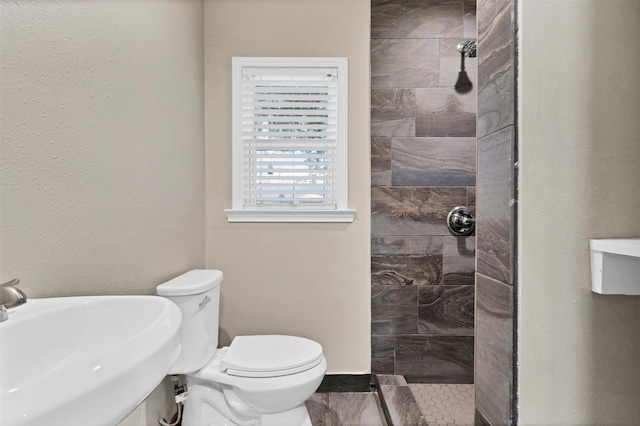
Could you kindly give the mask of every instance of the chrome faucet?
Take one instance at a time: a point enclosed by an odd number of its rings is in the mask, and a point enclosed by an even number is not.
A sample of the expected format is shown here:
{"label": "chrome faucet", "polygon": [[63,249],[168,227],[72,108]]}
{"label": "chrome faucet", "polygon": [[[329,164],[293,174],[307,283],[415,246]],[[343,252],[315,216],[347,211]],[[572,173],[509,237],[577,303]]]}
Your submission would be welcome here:
{"label": "chrome faucet", "polygon": [[17,277],[7,282],[0,284],[0,305],[8,309],[26,303],[27,299],[27,295],[22,291],[16,287],[20,281]]}

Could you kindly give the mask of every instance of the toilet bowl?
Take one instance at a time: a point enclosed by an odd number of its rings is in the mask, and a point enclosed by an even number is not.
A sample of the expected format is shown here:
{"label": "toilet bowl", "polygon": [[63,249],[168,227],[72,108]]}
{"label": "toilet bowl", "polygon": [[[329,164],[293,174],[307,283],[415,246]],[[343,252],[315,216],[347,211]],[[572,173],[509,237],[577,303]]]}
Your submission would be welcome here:
{"label": "toilet bowl", "polygon": [[304,403],[318,388],[326,372],[326,364],[321,345],[314,341],[301,337],[277,335],[236,336],[228,347],[218,348],[219,295],[223,274],[217,270],[192,270],[157,287],[157,295],[168,298],[178,305],[183,314],[182,335],[183,340],[180,354],[168,374],[186,374],[188,385],[188,398],[185,402],[182,426],[194,426],[258,425],[265,426],[312,426]]}

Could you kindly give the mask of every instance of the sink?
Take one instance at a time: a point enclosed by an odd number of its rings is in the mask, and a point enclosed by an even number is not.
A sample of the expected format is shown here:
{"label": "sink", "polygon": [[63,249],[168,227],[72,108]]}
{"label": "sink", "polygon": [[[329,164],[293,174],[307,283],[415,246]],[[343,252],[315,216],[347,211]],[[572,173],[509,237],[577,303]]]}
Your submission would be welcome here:
{"label": "sink", "polygon": [[17,426],[56,425],[116,425],[147,397],[162,380],[179,354],[181,342],[180,331],[182,316],[177,306],[167,299],[155,296],[87,296],[28,300],[26,304],[8,310],[9,318],[0,324],[0,425]]}

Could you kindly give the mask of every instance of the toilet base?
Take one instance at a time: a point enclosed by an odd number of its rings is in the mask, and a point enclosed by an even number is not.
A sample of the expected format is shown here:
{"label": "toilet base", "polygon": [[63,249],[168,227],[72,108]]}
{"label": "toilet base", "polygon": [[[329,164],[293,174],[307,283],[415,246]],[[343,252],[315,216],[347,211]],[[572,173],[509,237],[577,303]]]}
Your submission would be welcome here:
{"label": "toilet base", "polygon": [[[231,411],[227,405],[219,405],[223,398],[222,394],[201,386],[197,385],[189,389],[189,398],[185,404],[182,422],[182,426],[312,426],[308,411],[304,403],[292,409],[283,412],[250,416],[241,416],[236,413]],[[227,412],[223,413],[217,409],[213,407],[212,403]]]}

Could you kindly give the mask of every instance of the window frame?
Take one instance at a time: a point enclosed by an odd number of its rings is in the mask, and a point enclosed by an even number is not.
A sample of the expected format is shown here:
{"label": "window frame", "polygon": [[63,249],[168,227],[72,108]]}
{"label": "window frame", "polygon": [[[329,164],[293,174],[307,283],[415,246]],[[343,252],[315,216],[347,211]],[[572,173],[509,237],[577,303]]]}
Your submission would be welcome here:
{"label": "window frame", "polygon": [[[348,208],[348,59],[344,57],[232,57],[232,209],[224,209],[228,222],[353,222],[356,211]],[[336,166],[337,170],[336,201],[336,209],[319,209],[290,207],[278,208],[245,206],[243,201],[244,171],[243,110],[243,69],[255,68],[336,68],[338,73],[337,86],[337,153]]]}

